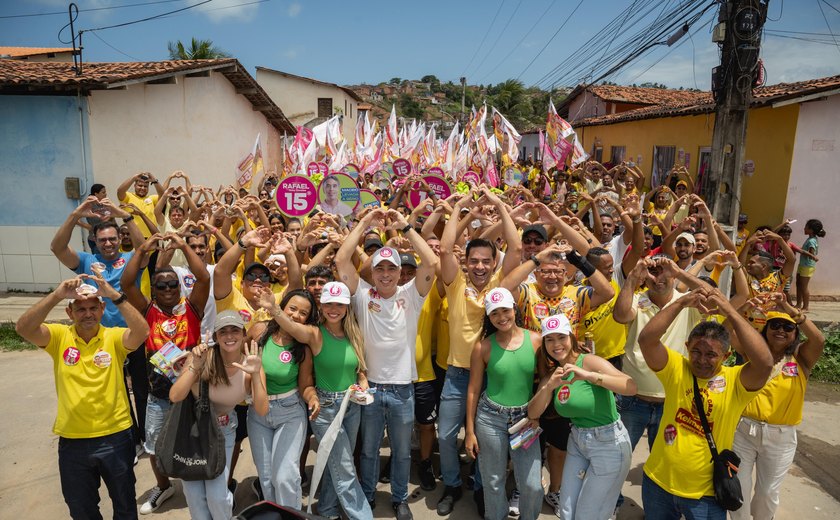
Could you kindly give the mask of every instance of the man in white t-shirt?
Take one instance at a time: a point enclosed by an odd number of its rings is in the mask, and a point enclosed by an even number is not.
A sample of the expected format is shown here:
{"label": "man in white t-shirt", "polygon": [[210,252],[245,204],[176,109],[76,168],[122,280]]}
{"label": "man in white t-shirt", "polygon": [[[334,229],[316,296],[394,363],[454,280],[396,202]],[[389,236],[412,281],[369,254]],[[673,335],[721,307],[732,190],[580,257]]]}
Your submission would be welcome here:
{"label": "man in white t-shirt", "polygon": [[[423,303],[434,281],[438,258],[402,214],[394,210],[385,211],[378,209],[366,215],[347,237],[336,255],[335,260],[340,280],[348,286],[352,295],[352,303],[364,340],[367,377],[371,389],[376,389],[373,403],[362,408],[362,452],[360,473],[363,490],[373,509],[375,489],[379,473],[379,451],[386,424],[388,429],[392,455],[390,472],[392,504],[397,520],[409,520],[413,518],[407,503],[411,437],[414,421],[414,396],[413,381],[417,379],[415,348],[418,321]],[[400,286],[401,262],[399,252],[389,247],[379,249],[372,257],[371,268],[372,286],[360,278],[352,259],[363,233],[375,221],[385,221],[389,229],[399,231],[408,239],[421,261],[414,280]]]}

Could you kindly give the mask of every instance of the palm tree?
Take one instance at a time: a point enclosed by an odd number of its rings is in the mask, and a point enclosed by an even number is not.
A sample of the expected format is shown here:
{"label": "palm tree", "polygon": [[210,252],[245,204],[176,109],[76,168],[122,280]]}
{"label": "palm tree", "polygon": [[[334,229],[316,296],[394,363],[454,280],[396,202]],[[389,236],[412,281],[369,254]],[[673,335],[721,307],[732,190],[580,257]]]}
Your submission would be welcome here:
{"label": "palm tree", "polygon": [[180,40],[168,43],[169,58],[172,60],[186,60],[209,59],[227,58],[231,55],[215,46],[211,40],[199,40],[193,37],[189,48],[185,48],[184,44]]}
{"label": "palm tree", "polygon": [[530,100],[526,95],[526,91],[521,81],[510,79],[496,86],[497,94],[491,97],[491,101],[495,107],[507,117],[514,124],[522,124],[527,118],[531,114],[532,108]]}

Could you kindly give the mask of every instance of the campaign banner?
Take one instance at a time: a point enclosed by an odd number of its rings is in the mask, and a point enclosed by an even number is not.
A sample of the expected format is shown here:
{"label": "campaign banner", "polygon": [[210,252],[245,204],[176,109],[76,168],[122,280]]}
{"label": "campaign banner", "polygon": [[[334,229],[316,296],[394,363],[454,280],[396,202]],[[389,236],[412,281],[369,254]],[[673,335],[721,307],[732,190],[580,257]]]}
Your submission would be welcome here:
{"label": "campaign banner", "polygon": [[518,167],[514,166],[509,166],[504,170],[503,177],[503,181],[506,185],[511,187],[520,185],[522,183],[524,176],[522,171]]}
{"label": "campaign banner", "polygon": [[381,201],[377,195],[373,191],[366,189],[360,189],[360,202],[361,208],[376,207],[381,207]]}
{"label": "campaign banner", "polygon": [[411,174],[412,170],[411,164],[408,160],[400,158],[401,159],[396,159],[393,163],[393,173],[399,177],[405,177]]}
{"label": "campaign banner", "polygon": [[[432,190],[437,198],[441,200],[448,198],[452,193],[452,188],[448,182],[442,177],[437,175],[426,175],[422,177]],[[408,206],[412,209],[416,208],[429,196],[426,192],[419,189],[419,183],[415,183],[409,191],[408,202]],[[423,214],[428,215],[432,212],[428,211]]]}
{"label": "campaign banner", "polygon": [[318,188],[318,202],[323,212],[346,217],[350,215],[355,211],[359,204],[360,198],[360,192],[358,184],[350,175],[340,172],[334,172],[324,177]]}
{"label": "campaign banner", "polygon": [[301,217],[309,214],[314,208],[317,202],[317,188],[309,177],[302,175],[290,175],[280,180],[275,195],[275,201],[281,213],[289,217]]}

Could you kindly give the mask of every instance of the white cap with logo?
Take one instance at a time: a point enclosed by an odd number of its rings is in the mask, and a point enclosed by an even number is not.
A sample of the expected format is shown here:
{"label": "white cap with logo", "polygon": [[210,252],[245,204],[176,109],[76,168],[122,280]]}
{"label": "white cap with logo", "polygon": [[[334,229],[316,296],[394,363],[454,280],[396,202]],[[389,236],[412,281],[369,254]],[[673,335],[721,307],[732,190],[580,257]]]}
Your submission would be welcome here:
{"label": "white cap with logo", "polygon": [[563,314],[559,314],[555,315],[549,316],[542,320],[541,325],[542,329],[541,336],[544,337],[551,334],[559,334],[568,335],[572,332],[570,323],[567,317]]}
{"label": "white cap with logo", "polygon": [[349,289],[343,282],[328,282],[323,288],[320,297],[320,304],[332,303],[350,304],[351,298],[351,294]]}
{"label": "white cap with logo", "polygon": [[383,247],[375,252],[372,258],[372,267],[375,267],[383,261],[387,261],[398,267],[401,267],[400,254],[396,249],[389,247]]}
{"label": "white cap with logo", "polygon": [[495,310],[499,308],[505,308],[512,309],[515,305],[514,299],[510,291],[504,288],[495,288],[486,294],[484,301],[486,314],[488,315]]}

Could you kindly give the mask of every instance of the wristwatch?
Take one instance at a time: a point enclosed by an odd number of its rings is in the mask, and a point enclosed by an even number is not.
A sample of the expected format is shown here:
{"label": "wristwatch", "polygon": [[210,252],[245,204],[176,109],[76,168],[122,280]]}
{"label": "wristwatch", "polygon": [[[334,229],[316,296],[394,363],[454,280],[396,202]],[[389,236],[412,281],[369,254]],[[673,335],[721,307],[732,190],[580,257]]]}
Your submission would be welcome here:
{"label": "wristwatch", "polygon": [[114,305],[118,305],[126,301],[127,297],[125,293],[123,292],[119,292],[120,296],[116,299],[112,300],[112,301]]}
{"label": "wristwatch", "polygon": [[134,215],[129,214],[129,216],[122,219],[123,223],[126,224],[134,219]]}
{"label": "wristwatch", "polygon": [[404,234],[408,232],[414,228],[410,225],[412,224],[407,224],[403,229],[402,227],[401,232]]}
{"label": "wristwatch", "polygon": [[537,258],[536,255],[531,255],[530,260],[537,266],[535,267],[539,267],[541,263]]}

